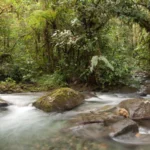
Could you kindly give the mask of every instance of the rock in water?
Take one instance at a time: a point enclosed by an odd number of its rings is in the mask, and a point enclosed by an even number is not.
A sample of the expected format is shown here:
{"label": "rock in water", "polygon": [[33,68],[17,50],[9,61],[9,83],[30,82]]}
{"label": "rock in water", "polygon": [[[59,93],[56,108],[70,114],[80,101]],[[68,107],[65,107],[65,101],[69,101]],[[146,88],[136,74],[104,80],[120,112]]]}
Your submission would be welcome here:
{"label": "rock in water", "polygon": [[4,107],[8,106],[8,103],[5,101],[1,99],[0,100],[0,107]]}
{"label": "rock in water", "polygon": [[52,92],[51,92],[45,96],[42,97],[32,104],[36,107],[46,112],[58,111],[62,111],[69,110],[74,108],[82,103],[83,103],[84,99],[84,96],[80,93],[72,89],[68,88],[62,88],[55,90]]}
{"label": "rock in water", "polygon": [[150,100],[140,99],[130,99],[128,100],[122,101],[119,105],[120,108],[124,108],[125,109],[129,112],[129,117],[132,119],[136,119],[134,120],[139,119],[150,119]]}
{"label": "rock in water", "polygon": [[111,132],[110,136],[114,137],[124,134],[131,132],[136,133],[138,132],[138,127],[137,123],[132,120],[128,118],[129,119],[125,119],[113,124],[111,127]]}

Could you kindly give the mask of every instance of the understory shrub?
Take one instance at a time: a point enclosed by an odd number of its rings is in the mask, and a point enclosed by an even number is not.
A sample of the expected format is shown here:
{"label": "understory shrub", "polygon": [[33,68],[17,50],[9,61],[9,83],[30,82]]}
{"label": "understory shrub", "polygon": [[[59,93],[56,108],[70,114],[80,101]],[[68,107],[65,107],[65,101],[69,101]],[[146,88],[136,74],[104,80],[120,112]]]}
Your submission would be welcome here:
{"label": "understory shrub", "polygon": [[49,75],[51,74],[45,74],[38,78],[37,81],[37,82],[39,85],[47,87],[49,89],[60,87],[68,86],[67,85],[67,84],[64,79],[64,76],[57,72],[54,72],[56,73]]}

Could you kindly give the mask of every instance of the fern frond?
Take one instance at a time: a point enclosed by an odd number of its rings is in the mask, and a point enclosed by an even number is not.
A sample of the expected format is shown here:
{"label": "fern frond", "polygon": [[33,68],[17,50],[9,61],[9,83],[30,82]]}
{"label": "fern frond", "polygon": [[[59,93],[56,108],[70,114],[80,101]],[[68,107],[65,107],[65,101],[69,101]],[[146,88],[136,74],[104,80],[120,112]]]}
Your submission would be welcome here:
{"label": "fern frond", "polygon": [[91,64],[90,71],[93,72],[94,68],[97,66],[99,61],[100,61],[104,62],[107,67],[113,71],[114,71],[114,68],[111,64],[106,57],[102,56],[93,56],[91,60]]}

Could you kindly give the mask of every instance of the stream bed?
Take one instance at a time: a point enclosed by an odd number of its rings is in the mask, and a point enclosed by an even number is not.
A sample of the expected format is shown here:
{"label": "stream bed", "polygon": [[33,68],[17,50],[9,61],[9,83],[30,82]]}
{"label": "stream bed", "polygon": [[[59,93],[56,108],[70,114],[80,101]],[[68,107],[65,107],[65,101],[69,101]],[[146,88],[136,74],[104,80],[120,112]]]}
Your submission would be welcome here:
{"label": "stream bed", "polygon": [[[123,100],[130,98],[134,98],[138,96],[136,93],[101,93],[99,92],[90,94],[94,96],[89,96],[82,105],[72,110],[62,113],[46,113],[33,107],[32,104],[36,99],[45,94],[46,93],[32,93],[10,94],[0,94],[0,98],[1,98],[12,104],[5,108],[0,108],[0,150],[107,150],[149,150],[150,138],[150,129],[146,128],[140,127],[140,133],[147,136],[144,137],[145,140],[143,142],[140,138],[139,140],[130,139],[130,137],[126,137],[122,139],[112,139],[109,137],[105,137],[101,138],[101,137],[93,139],[83,138],[79,137],[64,131],[65,127],[67,127],[67,120],[80,113],[82,113],[95,110],[99,108],[102,108],[109,105],[113,106],[117,104]],[[150,94],[148,96],[144,98],[150,98]]]}

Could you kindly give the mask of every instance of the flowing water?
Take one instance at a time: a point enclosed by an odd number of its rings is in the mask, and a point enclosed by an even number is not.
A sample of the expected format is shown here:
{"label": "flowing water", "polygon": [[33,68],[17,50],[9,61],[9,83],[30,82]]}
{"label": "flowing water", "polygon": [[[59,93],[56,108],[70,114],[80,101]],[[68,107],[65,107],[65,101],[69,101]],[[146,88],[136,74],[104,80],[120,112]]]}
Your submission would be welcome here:
{"label": "flowing water", "polygon": [[[90,111],[109,105],[113,106],[123,100],[138,96],[134,93],[125,94],[117,93],[94,93],[95,96],[86,99],[85,103],[77,108],[73,110],[62,113],[46,113],[33,107],[32,104],[36,99],[45,94],[46,93],[26,93],[22,94],[0,94],[0,98],[2,98],[12,104],[5,108],[0,108],[0,150],[98,150],[96,149],[103,150],[132,150],[149,150],[149,146],[150,140],[150,132],[149,128],[140,127],[140,133],[145,137],[137,139],[130,139],[130,137],[121,138],[115,139],[111,139],[108,137],[98,138],[94,139],[96,140],[77,137],[73,135],[63,131],[63,130],[67,125],[67,120],[80,113]],[[150,95],[146,97],[150,99]]]}

